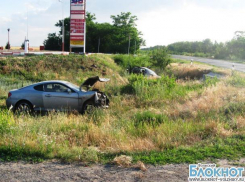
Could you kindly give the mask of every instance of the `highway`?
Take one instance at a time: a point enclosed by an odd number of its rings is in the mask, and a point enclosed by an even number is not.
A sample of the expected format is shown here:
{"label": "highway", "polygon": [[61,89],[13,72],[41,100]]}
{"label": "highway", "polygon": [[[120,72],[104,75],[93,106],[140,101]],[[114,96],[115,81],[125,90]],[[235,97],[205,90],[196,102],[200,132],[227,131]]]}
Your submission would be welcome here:
{"label": "highway", "polygon": [[200,62],[215,66],[225,68],[232,69],[232,68],[234,64],[234,70],[241,71],[241,72],[245,72],[245,64],[239,63],[233,63],[228,61],[215,59],[202,58],[198,57],[185,56],[177,55],[172,55],[172,58],[177,59],[192,61],[191,60],[198,62]]}

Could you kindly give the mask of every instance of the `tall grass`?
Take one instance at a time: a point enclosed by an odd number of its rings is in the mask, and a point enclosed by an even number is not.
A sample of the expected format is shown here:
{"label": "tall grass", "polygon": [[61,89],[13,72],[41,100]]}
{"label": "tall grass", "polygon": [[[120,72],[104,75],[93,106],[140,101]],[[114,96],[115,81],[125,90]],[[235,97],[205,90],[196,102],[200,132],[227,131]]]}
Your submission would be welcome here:
{"label": "tall grass", "polygon": [[34,82],[26,80],[21,80],[14,77],[9,77],[3,76],[1,77],[0,78],[0,90],[7,92],[13,89],[16,89],[24,87],[34,83]]}
{"label": "tall grass", "polygon": [[131,87],[133,90],[133,91],[138,99],[144,101],[158,99],[164,99],[171,91],[176,85],[174,77],[162,76],[161,78],[157,79],[150,79],[141,75],[131,75],[129,78],[129,85],[127,85],[127,87]]}
{"label": "tall grass", "polygon": [[245,87],[245,81],[244,77],[245,78],[243,74],[239,73],[234,71],[232,75],[227,81],[230,85],[237,87]]}
{"label": "tall grass", "polygon": [[[24,159],[28,160],[51,159],[55,158],[67,161],[77,161],[94,162],[110,160],[118,154],[125,154],[132,155],[134,160],[139,159],[149,163],[184,162],[188,162],[209,157],[225,157],[232,154],[231,148],[234,147],[237,154],[244,156],[244,148],[240,146],[243,142],[245,131],[244,115],[245,89],[241,81],[242,75],[231,76],[224,80],[204,81],[197,79],[177,79],[176,75],[172,76],[162,75],[160,79],[149,79],[139,75],[130,75],[120,76],[121,69],[114,64],[116,72],[107,70],[111,80],[107,85],[98,85],[98,87],[106,91],[109,95],[111,103],[108,110],[97,109],[93,114],[79,115],[75,113],[66,113],[52,112],[45,115],[30,116],[26,115],[16,116],[5,108],[5,100],[8,89],[21,86],[22,82],[17,80],[18,76],[5,75],[1,77],[0,88],[0,158],[4,160],[19,160]],[[111,57],[106,64],[104,59],[96,55],[90,62],[103,69],[110,63]],[[69,74],[69,70],[61,73],[60,77],[64,77]],[[82,73],[87,76],[95,72],[89,70]],[[178,71],[178,63],[170,68]],[[32,81],[24,80],[23,84],[28,84]],[[27,64],[25,60],[17,65]],[[232,83],[239,83],[239,89]],[[73,57],[79,59],[84,57]],[[197,65],[196,69],[201,69]]]}

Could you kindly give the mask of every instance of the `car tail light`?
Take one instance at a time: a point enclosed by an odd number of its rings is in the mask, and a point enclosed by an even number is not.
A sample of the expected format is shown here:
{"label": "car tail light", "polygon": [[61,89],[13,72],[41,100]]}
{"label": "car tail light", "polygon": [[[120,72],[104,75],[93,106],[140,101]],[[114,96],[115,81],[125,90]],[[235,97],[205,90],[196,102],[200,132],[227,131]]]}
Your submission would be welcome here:
{"label": "car tail light", "polygon": [[12,93],[9,92],[8,94],[8,98],[12,96]]}

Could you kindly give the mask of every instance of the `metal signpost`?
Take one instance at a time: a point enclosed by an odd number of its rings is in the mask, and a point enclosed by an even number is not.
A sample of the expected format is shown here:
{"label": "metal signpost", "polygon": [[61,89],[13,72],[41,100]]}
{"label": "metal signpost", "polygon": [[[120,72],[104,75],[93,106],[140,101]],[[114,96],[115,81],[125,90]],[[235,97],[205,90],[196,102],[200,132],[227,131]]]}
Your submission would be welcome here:
{"label": "metal signpost", "polygon": [[70,9],[70,53],[72,50],[72,48],[83,48],[83,51],[85,55],[85,51],[86,33],[86,0],[71,0]]}
{"label": "metal signpost", "polygon": [[9,35],[10,28],[7,29],[8,33],[8,42],[7,49],[10,50],[10,46]]}
{"label": "metal signpost", "polygon": [[64,52],[64,38],[65,34],[64,21],[64,5],[63,1],[60,0],[58,1],[62,3],[62,52]]}

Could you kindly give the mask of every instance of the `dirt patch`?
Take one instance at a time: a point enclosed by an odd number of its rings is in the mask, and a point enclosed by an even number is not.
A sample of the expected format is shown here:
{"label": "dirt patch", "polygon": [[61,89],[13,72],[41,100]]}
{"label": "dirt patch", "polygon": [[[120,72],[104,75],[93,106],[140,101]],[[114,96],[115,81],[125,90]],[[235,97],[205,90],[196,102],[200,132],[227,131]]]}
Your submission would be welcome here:
{"label": "dirt patch", "polygon": [[[100,165],[84,166],[80,164],[65,164],[57,162],[47,162],[36,164],[27,164],[23,162],[13,163],[15,162],[0,162],[0,181],[8,182],[33,181],[31,182],[40,181],[50,181],[54,182],[63,181],[96,181],[101,182],[105,181],[130,182],[144,181],[151,182],[160,181],[177,182],[187,181],[188,178],[189,168],[188,164],[173,164],[158,166],[146,165],[147,170],[143,171],[138,168],[131,167],[131,168],[120,167],[113,165]],[[218,160],[216,163],[219,167],[244,166],[244,159],[240,159],[242,160],[236,161]],[[203,162],[203,164],[212,163],[214,162]]]}
{"label": "dirt patch", "polygon": [[97,165],[86,167],[76,164],[63,164],[55,162],[48,162],[37,164],[26,164],[22,162],[16,163],[0,163],[0,181],[9,181],[13,182],[26,181],[53,181],[51,182],[60,181],[116,181],[120,182],[123,181],[127,182],[134,181],[167,181],[171,182],[182,181],[186,181],[188,176],[188,165],[183,164],[179,165],[174,165],[156,166],[158,167],[151,166],[147,166],[147,171],[144,172],[138,169],[134,168],[127,168],[108,165]]}

